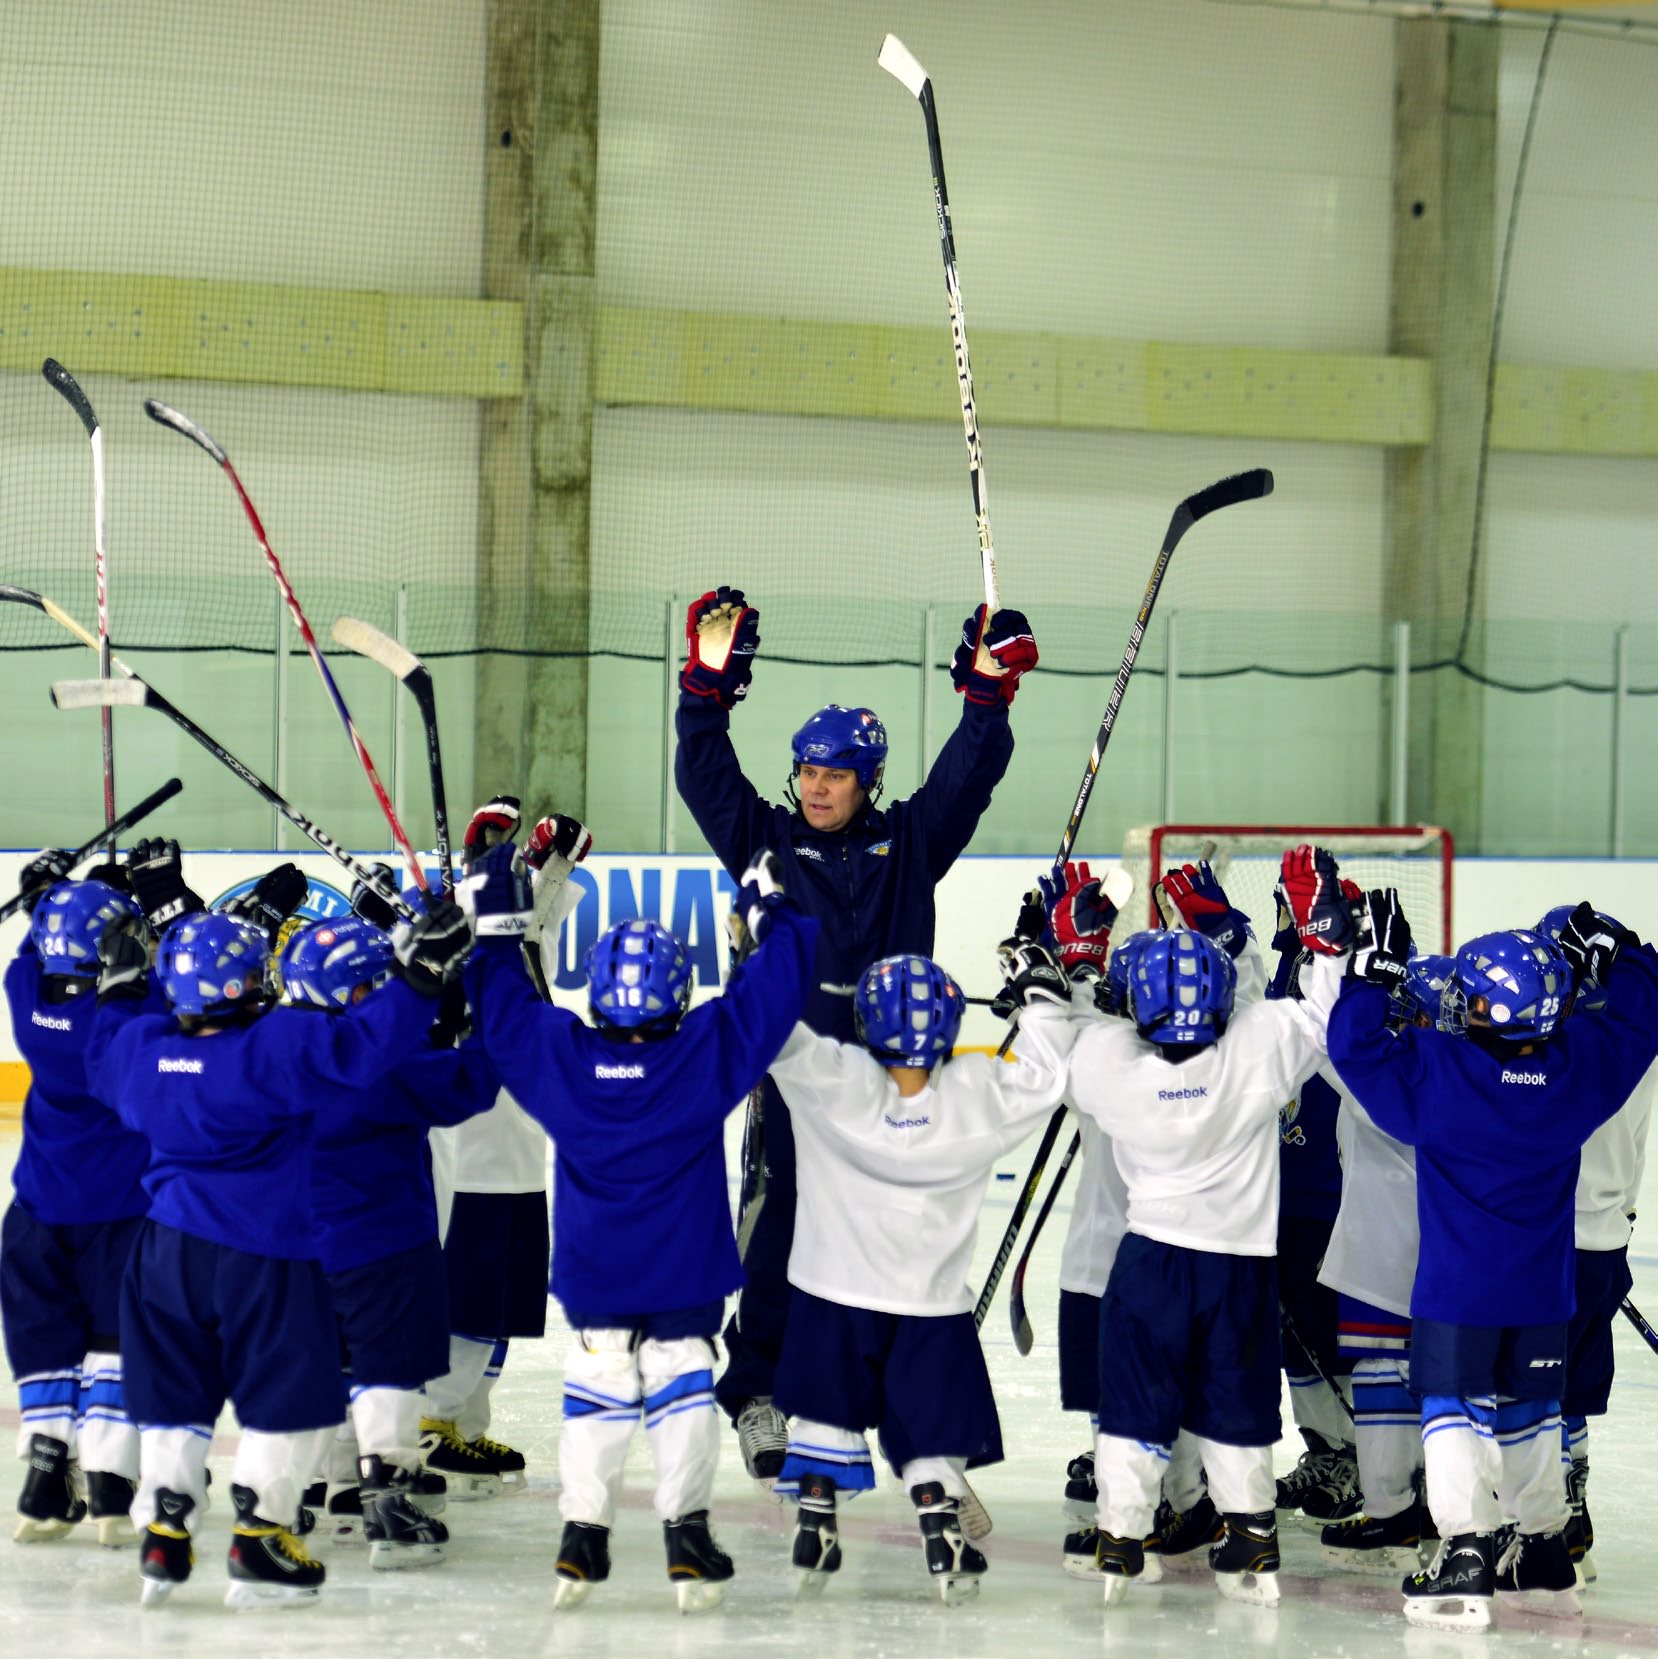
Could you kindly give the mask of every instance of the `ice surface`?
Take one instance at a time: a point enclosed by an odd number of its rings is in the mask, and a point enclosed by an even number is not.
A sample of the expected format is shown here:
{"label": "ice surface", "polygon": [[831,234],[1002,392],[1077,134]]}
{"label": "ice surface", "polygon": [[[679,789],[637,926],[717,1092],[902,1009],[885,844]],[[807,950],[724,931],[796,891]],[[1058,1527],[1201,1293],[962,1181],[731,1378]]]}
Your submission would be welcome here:
{"label": "ice surface", "polygon": [[[1064,1463],[1087,1445],[1086,1424],[1058,1411],[1054,1279],[1067,1206],[1061,1200],[1031,1268],[1029,1304],[1038,1339],[1028,1359],[1016,1355],[1000,1295],[984,1334],[1010,1456],[974,1480],[996,1523],[985,1548],[992,1565],[976,1605],[945,1609],[926,1580],[911,1506],[883,1468],[881,1488],[842,1514],[846,1566],[818,1602],[796,1603],[788,1561],[791,1518],[746,1481],[733,1438],[727,1438],[714,1508],[715,1529],[739,1568],[723,1609],[691,1618],[678,1615],[666,1579],[643,1436],[637,1438],[614,1540],[614,1573],[576,1613],[552,1613],[552,1565],[558,1537],[556,1458],[564,1329],[555,1314],[546,1340],[515,1345],[497,1392],[495,1434],[526,1451],[531,1478],[524,1494],[447,1509],[453,1540],[446,1564],[420,1573],[371,1573],[365,1551],[316,1548],[331,1573],[318,1605],[294,1611],[232,1613],[222,1608],[233,1421],[224,1420],[211,1463],[219,1496],[199,1535],[197,1571],[162,1610],[140,1613],[134,1551],[103,1552],[83,1529],[62,1542],[21,1547],[0,1536],[0,1652],[14,1659],[50,1654],[281,1655],[392,1659],[429,1655],[597,1654],[656,1659],[699,1654],[922,1655],[1289,1655],[1465,1659],[1485,1653],[1614,1655],[1658,1653],[1658,1581],[1650,1553],[1657,1522],[1658,1359],[1622,1319],[1616,1333],[1619,1372],[1609,1417],[1593,1425],[1591,1502],[1600,1575],[1581,1620],[1552,1620],[1499,1605],[1493,1633],[1474,1637],[1406,1629],[1394,1584],[1336,1573],[1319,1563],[1316,1532],[1291,1523],[1282,1528],[1283,1602],[1275,1612],[1220,1601],[1206,1571],[1185,1571],[1105,1612],[1096,1586],[1067,1578],[1059,1567]],[[979,1241],[982,1264],[993,1254],[1016,1183],[995,1183]],[[1658,1313],[1658,1257],[1637,1245],[1635,1301]],[[0,1403],[0,1427],[15,1428],[17,1402],[8,1382]],[[1286,1440],[1277,1453],[1281,1471],[1298,1449]],[[1003,1165],[1023,1173],[1028,1148]],[[15,1151],[15,1139],[0,1142],[4,1168]],[[12,1490],[0,1483],[0,1512],[9,1511]]]}

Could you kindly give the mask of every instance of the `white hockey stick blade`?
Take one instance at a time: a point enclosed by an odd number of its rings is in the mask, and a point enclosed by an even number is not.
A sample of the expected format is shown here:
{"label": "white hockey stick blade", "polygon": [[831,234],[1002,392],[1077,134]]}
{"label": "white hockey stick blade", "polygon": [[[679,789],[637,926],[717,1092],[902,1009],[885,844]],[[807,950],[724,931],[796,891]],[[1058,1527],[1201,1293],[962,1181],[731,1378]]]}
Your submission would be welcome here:
{"label": "white hockey stick blade", "polygon": [[424,666],[412,652],[378,628],[354,617],[342,616],[332,624],[331,635],[335,643],[378,663],[400,680],[407,680],[410,675]]}
{"label": "white hockey stick blade", "polygon": [[171,427],[193,441],[222,466],[228,459],[226,452],[205,430],[179,411],[155,399],[146,399],[143,404],[146,413],[158,423]]}
{"label": "white hockey stick blade", "polygon": [[878,65],[902,83],[912,95],[919,99],[927,85],[929,77],[925,69],[897,36],[888,33],[878,55]]}
{"label": "white hockey stick blade", "polygon": [[1133,895],[1135,883],[1132,876],[1122,865],[1117,865],[1101,880],[1102,892],[1120,914],[1125,911]]}
{"label": "white hockey stick blade", "polygon": [[50,694],[54,704],[59,710],[98,706],[144,706],[148,700],[149,687],[136,679],[111,680],[83,679],[54,682]]}

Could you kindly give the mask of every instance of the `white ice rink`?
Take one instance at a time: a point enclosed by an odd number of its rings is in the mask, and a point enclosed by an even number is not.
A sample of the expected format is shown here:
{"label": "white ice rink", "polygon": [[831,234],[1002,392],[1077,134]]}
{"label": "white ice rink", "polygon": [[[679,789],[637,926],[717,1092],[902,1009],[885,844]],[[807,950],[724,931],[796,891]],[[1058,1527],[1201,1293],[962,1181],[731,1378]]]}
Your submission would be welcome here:
{"label": "white ice rink", "polygon": [[[1283,1603],[1273,1612],[1221,1601],[1205,1569],[1176,1574],[1105,1613],[1097,1586],[1067,1578],[1059,1567],[1063,1465],[1087,1444],[1085,1424],[1058,1411],[1054,1279],[1066,1215],[1062,1200],[1032,1266],[1030,1303],[1038,1345],[1021,1360],[1010,1339],[1004,1297],[998,1297],[985,1333],[1009,1460],[974,1477],[996,1525],[985,1547],[992,1566],[976,1605],[945,1609],[926,1580],[911,1506],[883,1468],[880,1489],[843,1512],[844,1569],[817,1603],[796,1604],[788,1562],[790,1514],[757,1495],[728,1436],[713,1510],[716,1531],[738,1570],[721,1611],[682,1618],[668,1588],[641,1433],[613,1543],[613,1575],[577,1613],[552,1614],[552,1565],[560,1529],[556,1459],[564,1328],[554,1313],[544,1341],[516,1345],[498,1390],[495,1431],[529,1456],[528,1491],[483,1504],[449,1505],[452,1542],[446,1564],[420,1573],[371,1573],[364,1550],[316,1549],[330,1570],[319,1604],[293,1611],[232,1613],[222,1608],[233,1421],[223,1421],[211,1463],[219,1496],[198,1537],[196,1575],[158,1612],[140,1613],[135,1552],[102,1552],[90,1535],[25,1547],[0,1537],[0,1652],[12,1659],[154,1652],[159,1655],[336,1655],[346,1659],[411,1659],[420,1655],[593,1654],[662,1659],[680,1655],[947,1656],[1067,1654],[1373,1656],[1450,1659],[1487,1652],[1606,1656],[1658,1654],[1658,1359],[1622,1319],[1617,1323],[1618,1377],[1609,1418],[1594,1422],[1591,1504],[1600,1574],[1581,1620],[1548,1619],[1499,1605],[1493,1632],[1477,1637],[1406,1629],[1394,1583],[1341,1575],[1320,1563],[1316,1532],[1291,1523],[1281,1531]],[[981,1231],[980,1258],[987,1263],[1007,1217],[1015,1182],[995,1182]],[[1658,1256],[1637,1237],[1636,1303],[1658,1312]],[[16,1399],[8,1383],[0,1414],[6,1435],[16,1429]],[[19,1469],[0,1480],[0,1513],[11,1511]],[[1292,1464],[1300,1443],[1279,1446],[1279,1470]],[[9,1170],[16,1138],[0,1141],[0,1166]],[[1028,1147],[1001,1166],[1024,1173]]]}

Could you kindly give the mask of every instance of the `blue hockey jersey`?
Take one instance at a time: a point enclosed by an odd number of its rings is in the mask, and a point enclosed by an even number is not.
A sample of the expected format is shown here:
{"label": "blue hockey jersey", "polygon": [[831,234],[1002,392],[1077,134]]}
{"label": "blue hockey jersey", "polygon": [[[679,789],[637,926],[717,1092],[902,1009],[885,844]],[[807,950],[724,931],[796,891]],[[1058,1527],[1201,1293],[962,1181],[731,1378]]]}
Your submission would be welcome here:
{"label": "blue hockey jersey", "polygon": [[752,958],[734,970],[723,993],[689,1012],[673,1036],[638,1044],[613,1041],[565,1010],[541,1002],[530,985],[516,940],[481,937],[464,972],[477,1033],[503,1084],[523,1109],[545,1127],[555,1143],[551,1290],[565,1308],[598,1325],[719,1302],[743,1282],[732,1226],[722,1124],[776,1058],[804,1006],[811,979],[817,922],[785,907]]}

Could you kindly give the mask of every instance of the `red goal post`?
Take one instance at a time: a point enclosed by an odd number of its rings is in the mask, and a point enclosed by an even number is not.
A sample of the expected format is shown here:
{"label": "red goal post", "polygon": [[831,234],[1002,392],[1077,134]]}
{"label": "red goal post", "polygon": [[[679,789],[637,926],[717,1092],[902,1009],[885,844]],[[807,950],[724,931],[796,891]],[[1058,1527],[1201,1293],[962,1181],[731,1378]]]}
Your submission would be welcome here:
{"label": "red goal post", "polygon": [[1206,842],[1216,845],[1212,861],[1232,903],[1252,919],[1258,940],[1265,949],[1276,921],[1273,894],[1283,850],[1305,842],[1327,848],[1336,858],[1342,874],[1365,888],[1396,887],[1420,949],[1448,954],[1453,950],[1452,911],[1453,837],[1449,831],[1433,825],[1284,825],[1179,823],[1141,826],[1127,832],[1122,862],[1134,879],[1149,927],[1162,926],[1151,893],[1166,870],[1200,859]]}

